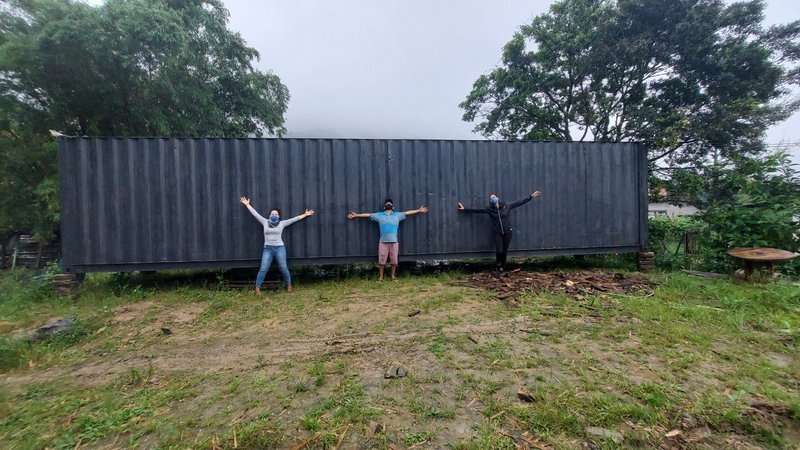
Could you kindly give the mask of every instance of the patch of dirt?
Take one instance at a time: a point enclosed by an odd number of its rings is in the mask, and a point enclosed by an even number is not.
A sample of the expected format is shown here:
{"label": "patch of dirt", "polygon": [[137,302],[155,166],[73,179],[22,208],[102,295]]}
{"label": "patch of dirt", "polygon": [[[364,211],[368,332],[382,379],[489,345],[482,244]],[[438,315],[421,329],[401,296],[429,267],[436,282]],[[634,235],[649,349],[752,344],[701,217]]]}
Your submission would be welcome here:
{"label": "patch of dirt", "polygon": [[161,307],[150,301],[143,302],[127,305],[118,308],[111,320],[112,324],[126,323],[134,320],[140,317],[143,312],[155,307]]}
{"label": "patch of dirt", "polygon": [[193,303],[182,305],[177,308],[171,308],[163,325],[173,325],[179,327],[181,327],[194,324],[198,317],[205,309],[206,305],[202,303]]}

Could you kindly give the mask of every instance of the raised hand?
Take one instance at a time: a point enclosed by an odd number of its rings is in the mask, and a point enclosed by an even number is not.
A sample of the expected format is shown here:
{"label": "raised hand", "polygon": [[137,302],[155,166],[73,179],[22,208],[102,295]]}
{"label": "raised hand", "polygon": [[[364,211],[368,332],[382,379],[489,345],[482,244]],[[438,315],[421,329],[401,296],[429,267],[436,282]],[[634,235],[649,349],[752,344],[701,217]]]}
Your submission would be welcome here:
{"label": "raised hand", "polygon": [[541,195],[541,192],[537,190],[538,191],[534,191],[531,195],[532,198],[535,198]]}
{"label": "raised hand", "polygon": [[428,206],[427,208],[424,204],[417,210],[422,213],[427,213],[428,211]]}
{"label": "raised hand", "polygon": [[243,196],[241,197],[240,198],[240,203],[241,203],[246,206],[250,205],[250,201],[247,197]]}
{"label": "raised hand", "polygon": [[347,214],[347,218],[351,220],[355,218],[356,218],[357,214],[355,212],[351,211]]}
{"label": "raised hand", "polygon": [[458,210],[463,210],[465,209],[464,205],[460,202],[458,202],[457,205]]}
{"label": "raised hand", "polygon": [[304,215],[308,217],[309,216],[313,216],[315,212],[313,209],[306,209]]}

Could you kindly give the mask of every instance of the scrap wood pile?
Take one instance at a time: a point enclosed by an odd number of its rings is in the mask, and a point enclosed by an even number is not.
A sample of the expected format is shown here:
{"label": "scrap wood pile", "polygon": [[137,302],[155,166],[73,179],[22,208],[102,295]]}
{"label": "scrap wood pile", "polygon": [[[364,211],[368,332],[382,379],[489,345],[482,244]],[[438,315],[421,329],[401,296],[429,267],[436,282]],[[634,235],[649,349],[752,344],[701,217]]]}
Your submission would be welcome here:
{"label": "scrap wood pile", "polygon": [[653,284],[646,276],[639,274],[607,273],[599,272],[578,272],[572,273],[554,272],[550,273],[528,272],[518,269],[500,274],[489,272],[475,273],[461,283],[466,286],[492,290],[496,292],[495,298],[502,300],[516,297],[523,293],[563,293],[579,300],[591,295],[610,294],[632,294],[651,293]]}

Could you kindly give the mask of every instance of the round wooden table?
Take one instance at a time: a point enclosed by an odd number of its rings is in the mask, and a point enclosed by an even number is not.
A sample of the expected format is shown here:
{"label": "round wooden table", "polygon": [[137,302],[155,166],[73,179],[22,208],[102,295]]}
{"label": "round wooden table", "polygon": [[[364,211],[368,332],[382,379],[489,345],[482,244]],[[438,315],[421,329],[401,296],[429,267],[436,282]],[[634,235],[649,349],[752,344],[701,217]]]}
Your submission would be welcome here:
{"label": "round wooden table", "polygon": [[742,248],[735,248],[727,250],[727,254],[735,258],[745,261],[745,277],[749,278],[756,269],[768,267],[771,275],[774,275],[775,266],[776,262],[791,260],[799,255],[790,251],[773,248],[748,247]]}

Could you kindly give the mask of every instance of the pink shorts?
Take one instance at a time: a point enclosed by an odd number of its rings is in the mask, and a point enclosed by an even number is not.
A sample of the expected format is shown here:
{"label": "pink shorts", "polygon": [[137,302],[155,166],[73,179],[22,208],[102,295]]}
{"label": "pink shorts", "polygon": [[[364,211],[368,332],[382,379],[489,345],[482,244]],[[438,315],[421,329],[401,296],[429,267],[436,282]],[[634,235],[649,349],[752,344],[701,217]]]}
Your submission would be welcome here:
{"label": "pink shorts", "polygon": [[378,261],[380,266],[386,264],[388,258],[390,262],[393,266],[398,264],[399,242],[389,243],[380,242],[378,252]]}

